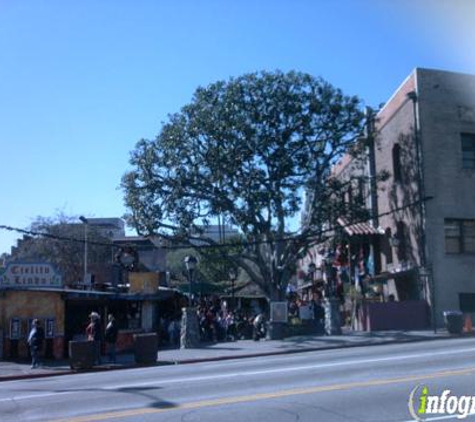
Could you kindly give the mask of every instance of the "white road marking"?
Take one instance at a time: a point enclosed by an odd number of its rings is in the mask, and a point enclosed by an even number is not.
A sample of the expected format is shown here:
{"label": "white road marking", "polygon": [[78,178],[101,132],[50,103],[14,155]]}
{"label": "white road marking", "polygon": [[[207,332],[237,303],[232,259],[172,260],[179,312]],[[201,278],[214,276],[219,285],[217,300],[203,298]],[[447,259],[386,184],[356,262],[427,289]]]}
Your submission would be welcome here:
{"label": "white road marking", "polygon": [[25,400],[32,399],[48,397],[62,395],[71,394],[74,392],[55,392],[53,393],[44,393],[25,395],[17,396],[13,396],[8,398],[4,398],[0,399],[0,402],[12,402],[21,400]]}
{"label": "white road marking", "polygon": [[439,352],[430,352],[418,354],[412,354],[389,357],[381,358],[363,359],[329,363],[289,367],[252,371],[242,371],[234,373],[193,377],[183,377],[157,380],[133,384],[114,385],[110,387],[104,387],[104,389],[109,390],[131,387],[150,386],[189,382],[195,382],[242,377],[259,375],[263,375],[290,372],[303,371],[311,369],[321,369],[335,367],[377,363],[401,360],[414,359],[457,354],[467,353],[471,353],[475,354],[475,348],[466,348],[464,349],[443,351]]}
{"label": "white road marking", "polygon": [[[289,372],[305,371],[311,369],[318,369],[376,363],[412,359],[468,353],[475,354],[475,348],[465,348],[463,349],[402,355],[390,357],[366,359],[350,360],[339,362],[307,365],[294,367],[286,367],[273,369],[249,371],[242,371],[233,373],[191,377],[183,377],[164,379],[160,379],[148,382],[134,383],[114,384],[110,386],[100,387],[96,387],[96,390],[112,391],[124,388],[130,388],[150,386],[161,386],[165,384],[170,384],[196,382],[224,379]],[[54,396],[60,394],[76,394],[80,391],[88,392],[88,388],[77,389],[73,392],[49,393],[44,393],[14,396],[0,399],[1,402],[15,401]],[[89,374],[83,374],[84,377]]]}

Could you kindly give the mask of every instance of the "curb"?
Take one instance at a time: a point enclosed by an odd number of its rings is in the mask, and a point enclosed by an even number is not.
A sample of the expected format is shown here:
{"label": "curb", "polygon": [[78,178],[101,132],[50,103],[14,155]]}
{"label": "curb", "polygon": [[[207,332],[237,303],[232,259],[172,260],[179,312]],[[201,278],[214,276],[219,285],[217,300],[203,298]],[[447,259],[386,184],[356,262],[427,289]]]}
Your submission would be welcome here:
{"label": "curb", "polygon": [[393,340],[386,340],[375,343],[370,341],[352,344],[311,347],[278,351],[260,352],[233,355],[183,359],[171,360],[159,360],[154,364],[149,365],[131,364],[112,366],[95,367],[82,370],[68,370],[54,371],[35,374],[7,375],[4,376],[0,375],[0,382],[51,377],[84,373],[103,372],[113,370],[120,370],[171,365],[183,365],[216,361],[220,361],[251,358],[304,353],[339,349],[396,344],[412,343],[430,341],[472,337],[467,335],[462,335],[458,336],[423,337]]}
{"label": "curb", "polygon": [[[443,337],[427,338],[423,337],[411,339],[395,340],[389,340],[381,341],[376,343],[370,342],[351,344],[327,346],[312,347],[308,347],[304,349],[291,349],[280,351],[275,351],[255,353],[243,354],[228,356],[218,356],[206,358],[193,358],[178,360],[157,361],[158,363],[164,365],[169,364],[180,365],[191,364],[203,362],[220,361],[249,358],[294,354],[341,349],[372,346],[380,346],[392,344],[397,344],[412,343],[430,341],[443,340],[457,338],[457,337]],[[458,338],[462,338],[466,336],[460,336]]]}
{"label": "curb", "polygon": [[74,373],[73,372],[69,370],[64,370],[66,371],[57,371],[47,372],[35,374],[34,373],[30,374],[26,374],[16,375],[17,374],[10,375],[0,376],[0,382],[21,380],[28,379],[37,379],[42,378],[59,376],[68,375],[72,373]]}

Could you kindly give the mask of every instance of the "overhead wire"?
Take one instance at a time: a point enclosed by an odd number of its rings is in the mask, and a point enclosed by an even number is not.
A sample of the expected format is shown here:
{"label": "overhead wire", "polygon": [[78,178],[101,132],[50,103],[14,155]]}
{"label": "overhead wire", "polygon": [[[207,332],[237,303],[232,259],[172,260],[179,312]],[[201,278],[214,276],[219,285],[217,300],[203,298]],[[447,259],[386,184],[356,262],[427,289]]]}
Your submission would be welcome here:
{"label": "overhead wire", "polygon": [[[257,246],[265,244],[270,244],[278,242],[289,242],[304,241],[321,236],[327,233],[331,233],[338,229],[342,229],[350,227],[356,224],[367,223],[372,218],[365,218],[338,225],[314,231],[311,231],[304,235],[295,234],[290,236],[278,237],[271,239],[263,239],[248,241],[229,242],[208,244],[192,244],[194,243],[183,244],[183,238],[179,238],[173,239],[171,235],[164,236],[159,234],[151,236],[144,236],[145,240],[155,236],[158,237],[162,236],[168,241],[172,243],[176,242],[176,245],[165,244],[141,245],[140,249],[151,248],[168,249],[172,250],[183,249],[200,249],[221,248]],[[84,244],[87,241],[83,238],[78,238],[53,234],[47,232],[41,231],[28,230],[6,225],[0,225],[0,230],[14,231],[28,236],[37,237],[45,237],[50,239],[80,243]],[[419,205],[421,201],[426,201],[433,198],[427,197],[416,201],[390,210],[382,213],[378,213],[378,217],[386,216]],[[119,249],[129,245],[125,242],[122,244],[114,243],[112,239],[109,243],[91,240],[87,240],[88,245],[115,247]],[[207,238],[196,238],[196,241],[206,242]],[[130,244],[134,244],[131,239]]]}

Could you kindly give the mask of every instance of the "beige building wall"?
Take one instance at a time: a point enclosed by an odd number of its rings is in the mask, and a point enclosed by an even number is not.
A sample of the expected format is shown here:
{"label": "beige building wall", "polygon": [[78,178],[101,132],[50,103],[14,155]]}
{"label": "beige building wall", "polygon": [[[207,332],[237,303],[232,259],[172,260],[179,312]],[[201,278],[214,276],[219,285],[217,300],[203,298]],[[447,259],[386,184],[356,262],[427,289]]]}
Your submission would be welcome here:
{"label": "beige building wall", "polygon": [[55,318],[56,328],[56,335],[64,335],[64,302],[59,293],[55,292],[33,291],[21,291],[7,290],[2,292],[0,299],[1,318],[2,324],[5,329],[5,332],[8,336],[9,320],[14,317],[21,318],[24,326],[22,326],[22,332],[26,337],[26,325],[28,318],[39,318],[42,322],[46,318]]}
{"label": "beige building wall", "polygon": [[4,356],[10,356],[10,322],[12,318],[19,318],[21,322],[21,336],[18,342],[18,355],[25,358],[28,354],[28,350],[26,341],[28,334],[28,319],[39,318],[44,329],[45,318],[54,318],[55,326],[55,330],[53,344],[53,353],[56,358],[60,358],[62,354],[64,335],[65,305],[60,292],[34,291],[26,291],[4,290],[0,292],[0,326],[4,331]]}

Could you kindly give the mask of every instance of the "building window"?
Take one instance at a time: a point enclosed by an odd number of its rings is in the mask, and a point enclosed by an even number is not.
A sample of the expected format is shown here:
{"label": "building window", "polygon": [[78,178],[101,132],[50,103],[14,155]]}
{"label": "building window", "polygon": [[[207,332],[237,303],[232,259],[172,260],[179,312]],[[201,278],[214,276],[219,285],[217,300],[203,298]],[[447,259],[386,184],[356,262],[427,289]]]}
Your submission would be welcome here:
{"label": "building window", "polygon": [[475,169],[475,134],[467,133],[461,133],[462,147],[462,167],[468,169]]}
{"label": "building window", "polygon": [[445,239],[445,247],[446,253],[450,254],[471,253],[475,253],[475,219],[445,219],[444,223]]}
{"label": "building window", "polygon": [[401,182],[401,174],[402,176],[401,167],[401,152],[400,145],[396,143],[393,147],[392,152],[393,175],[395,183],[396,182]]}

